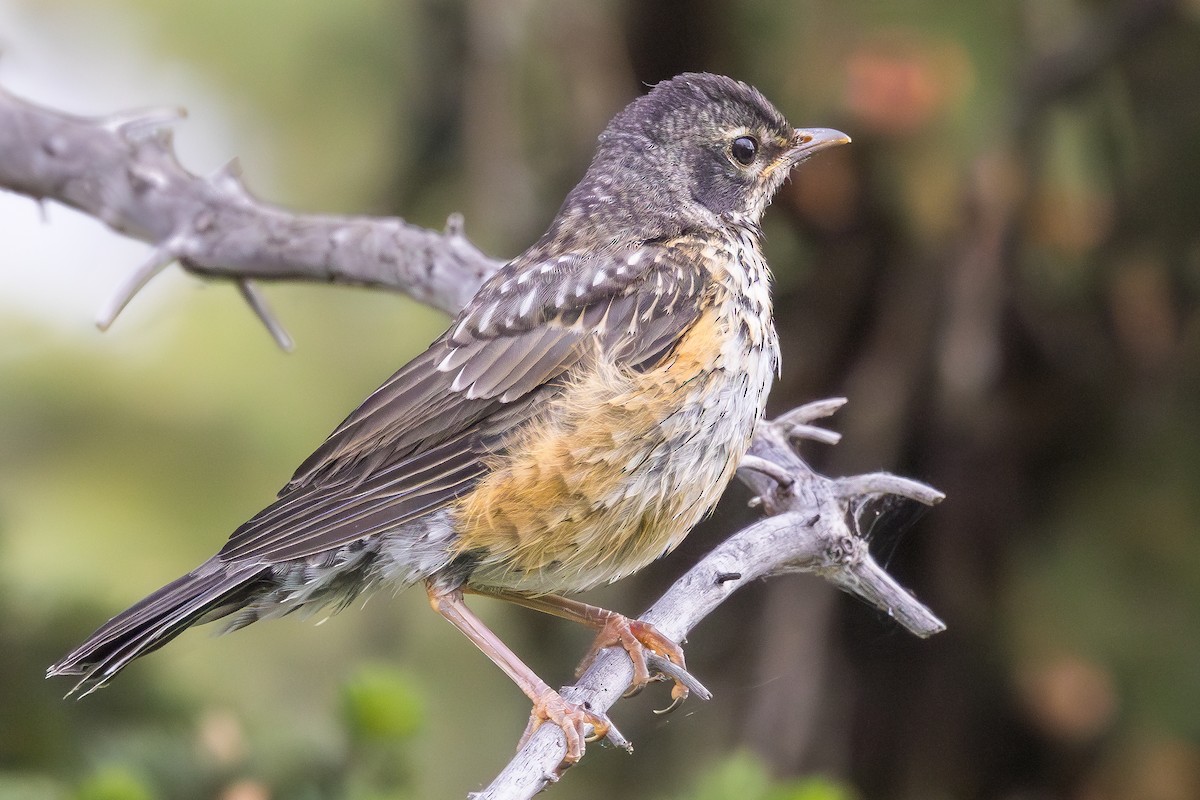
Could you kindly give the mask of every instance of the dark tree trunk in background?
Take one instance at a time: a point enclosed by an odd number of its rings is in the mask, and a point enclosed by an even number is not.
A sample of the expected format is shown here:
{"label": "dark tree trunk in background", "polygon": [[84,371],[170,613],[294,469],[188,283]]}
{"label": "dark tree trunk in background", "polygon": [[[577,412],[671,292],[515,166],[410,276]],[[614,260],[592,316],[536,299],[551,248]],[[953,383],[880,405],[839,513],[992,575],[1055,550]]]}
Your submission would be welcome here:
{"label": "dark tree trunk in background", "polygon": [[[1072,794],[1094,755],[1087,748],[1069,754],[1033,726],[1015,698],[1003,616],[1008,564],[1031,520],[1046,510],[1046,483],[1058,470],[1087,460],[1116,420],[1099,413],[1119,376],[1119,352],[1088,352],[1079,358],[1105,371],[1088,375],[1056,361],[1072,348],[1072,324],[1059,325],[1060,308],[1030,304],[1030,288],[1022,283],[1020,242],[1030,237],[1047,113],[1115,70],[1125,70],[1135,85],[1177,3],[1137,0],[1104,5],[1066,57],[1036,60],[1024,84],[1016,84],[1014,138],[997,137],[997,152],[968,165],[961,179],[961,222],[951,237],[934,238],[910,231],[888,205],[896,200],[874,168],[889,159],[890,141],[855,132],[855,145],[801,171],[776,204],[812,249],[811,271],[776,295],[785,368],[771,404],[782,409],[819,395],[844,394],[852,400],[837,420],[845,441],[834,449],[808,448],[814,463],[832,475],[882,467],[918,476],[948,491],[946,506],[906,533],[888,529],[886,517],[873,533],[873,547],[896,552],[893,571],[946,616],[950,630],[929,643],[910,639],[891,622],[814,581],[779,581],[753,591],[737,607],[740,620],[717,651],[754,654],[741,668],[746,686],[758,687],[741,702],[740,737],[784,776],[824,769],[847,775],[872,800],[932,796],[1000,798],[1019,792]],[[728,7],[715,2],[630,4],[625,18],[631,58],[638,79],[651,83],[686,69],[732,69],[721,24]],[[1173,204],[1146,220],[1141,194],[1123,197],[1112,231],[1122,245],[1139,236],[1161,236],[1165,220],[1179,221],[1200,204]],[[1015,198],[999,198],[988,158],[1008,159],[1027,179]],[[1131,92],[1140,108],[1161,96],[1175,97],[1187,121],[1200,105],[1174,94],[1175,80]],[[1196,76],[1195,53],[1167,42],[1179,75]],[[953,371],[955,353],[969,367],[995,362],[972,382]],[[812,196],[851,197],[852,201],[832,210],[811,203]],[[723,529],[738,512],[728,501],[710,526]],[[1178,138],[1159,142],[1167,153]],[[1102,316],[1103,304],[1086,312]]]}

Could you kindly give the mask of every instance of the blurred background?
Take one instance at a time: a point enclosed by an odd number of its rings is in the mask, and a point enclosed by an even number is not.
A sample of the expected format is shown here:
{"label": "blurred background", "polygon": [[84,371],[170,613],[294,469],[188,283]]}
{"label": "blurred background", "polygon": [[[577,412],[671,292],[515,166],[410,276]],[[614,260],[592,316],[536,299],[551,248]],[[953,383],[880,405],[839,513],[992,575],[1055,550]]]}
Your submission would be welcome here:
{"label": "blurred background", "polygon": [[[810,576],[775,580],[747,589],[693,632],[688,664],[717,694],[664,718],[665,689],[619,705],[613,718],[638,747],[633,757],[596,746],[552,793],[561,798],[969,799],[1184,800],[1200,797],[1200,11],[1196,0],[861,1],[393,0],[160,3],[149,0],[0,0],[0,84],[30,100],[85,115],[158,104],[190,109],[176,136],[183,164],[204,175],[237,154],[256,194],[303,211],[399,215],[430,228],[462,210],[468,236],[491,255],[514,255],[537,237],[584,168],[604,122],[648,84],[687,70],[721,71],[759,86],[796,125],[840,127],[855,139],[799,169],[765,220],[786,364],[772,410],[840,393],[852,401],[833,421],[844,443],[805,451],[829,475],[888,469],[938,485],[950,498],[920,519],[900,507],[863,521],[879,557],[950,625],[946,633],[922,642]],[[529,705],[501,673],[428,609],[421,591],[381,596],[324,624],[286,618],[218,639],[193,630],[83,702],[61,701],[68,684],[41,680],[45,667],[106,618],[206,558],[287,479],[293,467],[378,383],[439,333],[446,319],[398,295],[324,286],[280,285],[265,289],[298,348],[282,355],[231,288],[168,271],[102,336],[92,316],[148,249],[68,210],[0,195],[0,797],[98,800],[460,797],[486,783],[511,755]],[[482,614],[552,684],[566,682],[589,636],[556,620],[479,601]],[[712,522],[643,574],[588,598],[637,613],[694,560],[748,518],[745,492],[733,488]]]}

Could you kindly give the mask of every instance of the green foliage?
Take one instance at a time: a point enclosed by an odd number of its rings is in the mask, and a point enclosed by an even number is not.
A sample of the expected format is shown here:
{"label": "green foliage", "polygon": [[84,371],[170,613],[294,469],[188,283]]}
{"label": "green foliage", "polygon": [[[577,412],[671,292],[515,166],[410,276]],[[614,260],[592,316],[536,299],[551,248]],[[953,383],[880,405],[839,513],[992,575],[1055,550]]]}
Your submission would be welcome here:
{"label": "green foliage", "polygon": [[0,772],[0,800],[68,800],[68,790],[58,781],[44,775]]}
{"label": "green foliage", "polygon": [[405,671],[383,664],[364,664],[359,667],[354,674],[342,687],[342,711],[347,729],[355,740],[366,742],[392,742],[410,739],[421,729],[425,715],[424,704],[414,678]]}
{"label": "green foliage", "polygon": [[120,766],[108,766],[83,781],[73,796],[73,800],[153,800],[155,794],[145,780],[126,767]]}
{"label": "green foliage", "polygon": [[798,780],[775,781],[771,777],[767,766],[758,758],[748,752],[740,752],[723,759],[697,778],[693,789],[686,794],[678,796],[679,800],[854,800],[856,794],[845,785],[823,777],[810,777]]}
{"label": "green foliage", "polygon": [[351,744],[342,773],[344,784],[341,795],[354,800],[395,800],[412,796],[414,779],[410,749],[425,726],[425,702],[417,681],[406,671],[383,663],[368,663],[359,666],[341,688],[342,716]]}

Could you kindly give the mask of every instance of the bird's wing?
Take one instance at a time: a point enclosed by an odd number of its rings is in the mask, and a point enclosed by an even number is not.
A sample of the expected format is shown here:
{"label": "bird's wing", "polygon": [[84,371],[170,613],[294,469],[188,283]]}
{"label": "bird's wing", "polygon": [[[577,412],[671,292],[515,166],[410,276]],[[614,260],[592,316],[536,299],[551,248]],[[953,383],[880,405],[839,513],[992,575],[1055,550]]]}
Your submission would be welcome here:
{"label": "bird's wing", "polygon": [[219,554],[222,559],[273,562],[315,555],[396,526],[444,506],[467,491],[487,470],[482,457],[494,452],[506,433],[532,418],[557,390],[562,376],[598,345],[605,357],[639,370],[661,359],[697,318],[708,279],[691,255],[670,244],[648,243],[616,253],[570,254],[547,259],[513,261],[489,280],[441,338],[390,378],[334,430],[327,440],[301,465],[276,501],[236,530]]}

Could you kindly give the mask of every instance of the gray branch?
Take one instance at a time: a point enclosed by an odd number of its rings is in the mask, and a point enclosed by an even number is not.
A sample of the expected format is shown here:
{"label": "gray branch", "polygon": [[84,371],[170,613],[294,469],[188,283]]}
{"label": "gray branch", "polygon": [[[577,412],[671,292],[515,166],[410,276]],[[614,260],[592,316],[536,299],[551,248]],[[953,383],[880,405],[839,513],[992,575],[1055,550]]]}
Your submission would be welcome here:
{"label": "gray branch", "polygon": [[[502,263],[482,255],[463,235],[461,219],[454,216],[443,234],[419,228],[398,219],[297,214],[259,201],[244,188],[234,163],[209,178],[197,177],[178,164],[166,126],[183,115],[180,111],[148,111],[91,119],[39,107],[0,90],[0,187],[40,200],[55,200],[97,217],[118,232],[151,243],[155,248],[97,320],[104,328],[155,274],[175,262],[198,275],[235,281],[248,302],[284,348],[291,343],[254,286],[253,280],[309,280],[371,286],[405,292],[418,300],[453,314]],[[812,423],[837,411],[844,399],[808,404],[762,426],[739,473],[767,517],[729,538],[686,574],[641,617],[678,641],[741,586],[763,577],[794,572],[813,572],[884,611],[917,636],[926,637],[944,629],[942,622],[891,578],[871,557],[857,526],[857,511],[866,498],[897,494],[932,506],[943,498],[940,491],[884,472],[834,480],[814,473],[797,455],[793,446],[801,439],[836,444],[840,435]],[[543,724],[480,798],[529,798],[558,778],[566,745],[560,729]],[[563,688],[563,696],[603,714],[622,696],[633,676],[628,656],[611,650],[602,654],[575,686]],[[683,672],[696,697],[708,692]],[[673,668],[659,658],[654,664],[665,673]]]}
{"label": "gray branch", "polygon": [[[419,301],[451,313],[464,306],[483,280],[503,263],[484,255],[463,236],[461,217],[452,217],[442,234],[414,226],[400,219],[300,214],[259,201],[243,185],[236,160],[210,177],[195,176],[178,163],[167,126],[184,116],[183,110],[151,110],[87,119],[34,105],[0,89],[0,187],[40,200],[55,200],[96,217],[120,233],[155,245],[150,259],[132,275],[115,299],[100,313],[97,323],[105,329],[128,302],[156,273],[176,262],[195,274],[244,282],[255,280],[303,280],[367,286],[403,291]],[[265,306],[255,302],[256,313],[263,317]]]}

